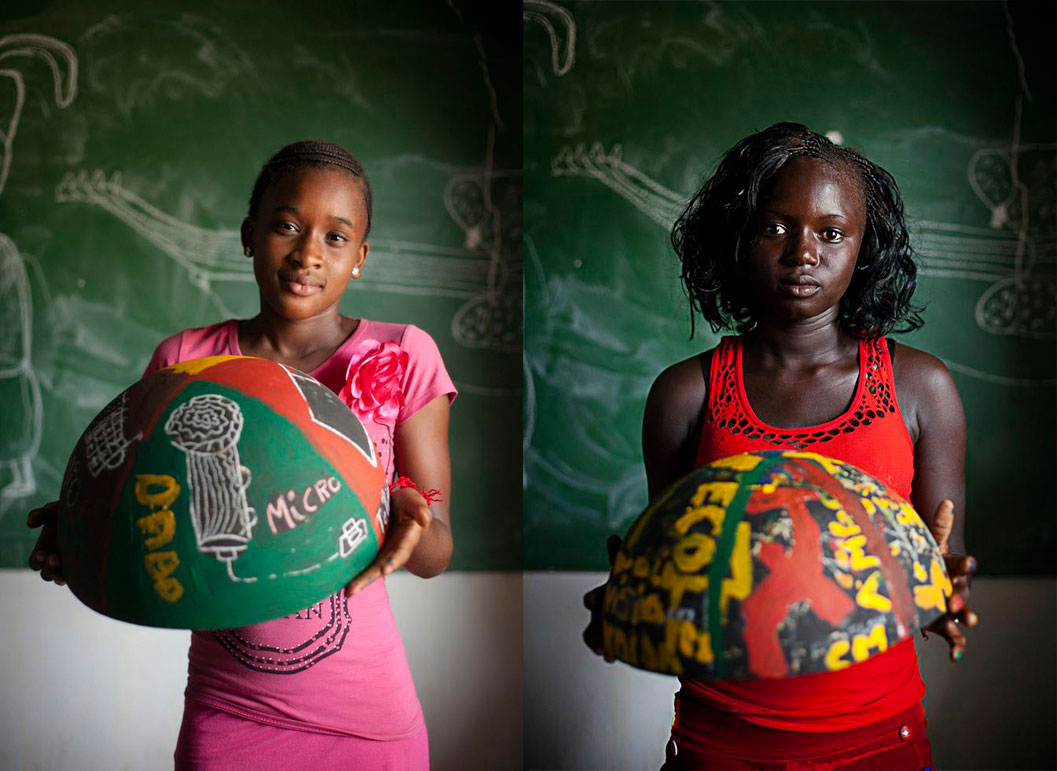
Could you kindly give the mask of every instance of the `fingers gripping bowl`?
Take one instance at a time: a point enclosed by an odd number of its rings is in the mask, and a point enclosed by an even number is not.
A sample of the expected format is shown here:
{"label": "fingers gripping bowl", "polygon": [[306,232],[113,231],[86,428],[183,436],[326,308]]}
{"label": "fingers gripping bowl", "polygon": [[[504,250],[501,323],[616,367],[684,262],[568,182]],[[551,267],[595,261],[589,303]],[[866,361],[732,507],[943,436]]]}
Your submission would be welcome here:
{"label": "fingers gripping bowl", "polygon": [[697,679],[780,678],[844,668],[881,652],[942,615],[952,590],[942,557],[931,534],[914,509],[881,482],[849,464],[809,452],[774,451],[738,455],[701,467],[668,488],[634,523],[614,561],[603,599],[602,630],[605,653],[639,668]]}
{"label": "fingers gripping bowl", "polygon": [[338,590],[372,561],[382,540],[388,497],[376,451],[363,425],[329,389],[298,370],[262,358],[217,356],[181,363],[151,374],[119,395],[89,425],[72,453],[63,479],[58,520],[58,547],[68,585],[87,606],[112,617],[150,626],[213,629],[247,625],[295,612]]}

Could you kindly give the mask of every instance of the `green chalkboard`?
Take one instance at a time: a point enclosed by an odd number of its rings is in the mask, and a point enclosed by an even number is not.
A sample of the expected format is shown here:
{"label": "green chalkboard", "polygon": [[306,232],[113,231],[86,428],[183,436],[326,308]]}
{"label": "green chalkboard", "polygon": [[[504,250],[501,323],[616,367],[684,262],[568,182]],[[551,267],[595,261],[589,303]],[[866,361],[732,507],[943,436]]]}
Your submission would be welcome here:
{"label": "green chalkboard", "polygon": [[624,530],[647,501],[640,447],[641,411],[651,382],[664,367],[714,345],[707,328],[690,341],[687,305],[667,236],[679,208],[713,170],[724,151],[745,135],[780,121],[799,121],[857,148],[890,171],[902,187],[923,269],[917,298],[927,303],[925,329],[902,340],[939,355],[953,371],[969,422],[967,543],[987,574],[1050,574],[1054,573],[1055,295],[1055,6],[1050,3],[584,3],[525,0],[525,100],[526,464],[525,549],[528,569],[600,569],[605,567],[604,537]]}
{"label": "green chalkboard", "polygon": [[364,163],[375,190],[371,253],[363,282],[353,282],[342,306],[347,315],[418,324],[434,336],[461,394],[452,411],[454,564],[455,569],[520,569],[520,511],[510,491],[520,489],[521,361],[521,31],[516,8],[468,1],[285,3],[117,0],[109,3],[63,2],[5,3],[0,18],[0,322],[0,566],[24,566],[32,540],[23,520],[28,509],[56,497],[67,458],[81,432],[100,408],[139,377],[156,343],[182,328],[256,314],[259,304],[249,261],[243,257],[237,233],[262,162],[288,141],[319,138],[343,144]]}

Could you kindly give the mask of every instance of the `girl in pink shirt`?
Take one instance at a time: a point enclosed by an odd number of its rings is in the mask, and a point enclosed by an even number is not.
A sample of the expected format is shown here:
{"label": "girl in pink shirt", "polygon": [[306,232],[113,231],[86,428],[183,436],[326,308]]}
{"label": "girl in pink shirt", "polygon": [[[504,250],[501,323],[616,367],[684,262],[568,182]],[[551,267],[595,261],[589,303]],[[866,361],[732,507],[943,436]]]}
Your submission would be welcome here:
{"label": "girl in pink shirt", "polygon": [[[422,770],[429,768],[426,728],[382,578],[403,566],[421,578],[437,575],[448,567],[453,549],[447,495],[429,504],[415,489],[399,488],[392,492],[390,517],[384,543],[376,560],[343,590],[291,616],[238,629],[192,633],[184,717],[175,757],[177,769],[224,771],[297,768]],[[307,372],[340,395],[362,421],[380,453],[389,481],[406,475],[421,488],[450,492],[449,406],[456,393],[433,339],[415,326],[374,322],[340,315],[338,306],[350,279],[361,279],[370,249],[371,190],[362,166],[343,149],[330,143],[300,142],[283,148],[265,164],[255,185],[241,231],[245,255],[252,260],[261,309],[256,317],[186,330],[164,340],[153,353],[146,374],[181,361],[212,355],[246,355],[271,359]],[[63,584],[60,561],[49,545],[53,528],[45,528],[29,563],[46,578]],[[54,520],[54,503],[30,514],[31,526]]]}

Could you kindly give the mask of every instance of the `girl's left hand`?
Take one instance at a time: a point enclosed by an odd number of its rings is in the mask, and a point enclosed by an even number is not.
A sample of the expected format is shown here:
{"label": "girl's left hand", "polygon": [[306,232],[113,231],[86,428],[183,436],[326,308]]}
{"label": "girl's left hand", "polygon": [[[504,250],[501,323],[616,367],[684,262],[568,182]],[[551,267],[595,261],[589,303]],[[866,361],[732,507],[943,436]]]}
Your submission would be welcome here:
{"label": "girl's left hand", "polygon": [[953,586],[953,593],[948,602],[948,612],[921,631],[926,638],[928,632],[933,632],[945,638],[950,646],[950,656],[952,661],[961,661],[966,645],[966,638],[960,626],[970,628],[976,626],[979,620],[978,616],[969,606],[971,574],[977,569],[976,560],[970,556],[950,553],[948,544],[954,522],[953,503],[949,500],[945,500],[940,503],[930,529],[944,558],[947,570]]}
{"label": "girl's left hand", "polygon": [[346,595],[350,597],[363,589],[375,579],[393,573],[407,562],[423,534],[428,528],[432,520],[432,514],[426,501],[416,490],[408,488],[398,488],[390,493],[390,519],[385,537],[380,550],[374,561],[351,582],[346,586]]}

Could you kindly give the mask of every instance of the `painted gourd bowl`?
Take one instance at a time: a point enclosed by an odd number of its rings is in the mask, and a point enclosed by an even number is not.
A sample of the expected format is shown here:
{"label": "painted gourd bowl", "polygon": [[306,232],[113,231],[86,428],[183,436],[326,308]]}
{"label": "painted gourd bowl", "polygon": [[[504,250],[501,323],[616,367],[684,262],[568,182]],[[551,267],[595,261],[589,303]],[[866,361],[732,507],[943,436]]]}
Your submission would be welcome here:
{"label": "painted gourd bowl", "polygon": [[875,478],[846,463],[808,452],[777,451],[740,454],[701,467],[668,488],[633,524],[617,556],[603,596],[603,640],[607,653],[635,667],[695,679],[779,678],[841,669],[884,651],[942,615],[952,588],[936,542],[912,506]]}
{"label": "painted gourd bowl", "polygon": [[305,373],[262,358],[216,356],[180,363],[149,375],[116,397],[88,426],[71,455],[62,483],[58,523],[58,547],[68,585],[86,605],[108,616],[148,626],[207,629],[242,626],[294,613],[336,591],[369,564],[379,549],[388,515],[388,497],[378,456],[365,428],[335,394]]}

